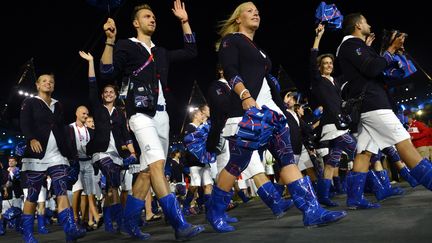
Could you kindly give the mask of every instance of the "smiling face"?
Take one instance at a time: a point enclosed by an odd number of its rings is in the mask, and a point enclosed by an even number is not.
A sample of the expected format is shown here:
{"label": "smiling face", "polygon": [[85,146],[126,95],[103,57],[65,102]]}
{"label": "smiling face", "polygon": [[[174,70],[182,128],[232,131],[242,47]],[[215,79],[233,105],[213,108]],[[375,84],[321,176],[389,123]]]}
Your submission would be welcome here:
{"label": "smiling face", "polygon": [[250,30],[254,31],[258,29],[260,24],[260,19],[259,12],[255,5],[251,2],[247,2],[239,6],[240,10],[240,15],[236,18],[236,22],[239,24],[239,28],[240,32]]}
{"label": "smiling face", "polygon": [[333,70],[333,59],[331,57],[327,56],[328,57],[323,57],[321,60],[319,68],[321,74],[324,75],[331,75],[331,74]]}
{"label": "smiling face", "polygon": [[102,99],[105,105],[106,104],[114,103],[114,102],[117,97],[116,92],[114,88],[115,87],[110,86],[106,86],[103,91],[102,95]]}
{"label": "smiling face", "polygon": [[42,74],[37,80],[36,83],[36,87],[39,93],[46,93],[51,94],[54,90],[55,83],[53,75],[46,74]]}
{"label": "smiling face", "polygon": [[87,108],[85,106],[82,106],[78,107],[76,111],[76,115],[77,121],[78,121],[82,124],[84,124],[85,123],[89,113]]}

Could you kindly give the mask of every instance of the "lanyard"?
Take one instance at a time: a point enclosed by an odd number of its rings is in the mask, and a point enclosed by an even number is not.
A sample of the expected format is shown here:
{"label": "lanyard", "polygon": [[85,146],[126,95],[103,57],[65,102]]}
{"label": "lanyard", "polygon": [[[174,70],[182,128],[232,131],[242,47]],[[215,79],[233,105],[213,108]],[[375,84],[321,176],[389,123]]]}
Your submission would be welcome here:
{"label": "lanyard", "polygon": [[[78,126],[77,126],[75,122],[75,125],[77,129],[78,134],[80,142],[82,142],[84,137],[85,136],[81,136],[80,130]],[[86,135],[85,137],[85,141],[88,141],[88,133],[86,129],[84,130],[86,130],[85,135]],[[84,126],[83,126],[84,128],[86,127]]]}
{"label": "lanyard", "polygon": [[154,61],[153,58],[153,54],[151,54],[148,59],[141,67],[134,71],[133,72],[132,74],[135,76],[137,76],[144,68],[150,64],[150,62]]}

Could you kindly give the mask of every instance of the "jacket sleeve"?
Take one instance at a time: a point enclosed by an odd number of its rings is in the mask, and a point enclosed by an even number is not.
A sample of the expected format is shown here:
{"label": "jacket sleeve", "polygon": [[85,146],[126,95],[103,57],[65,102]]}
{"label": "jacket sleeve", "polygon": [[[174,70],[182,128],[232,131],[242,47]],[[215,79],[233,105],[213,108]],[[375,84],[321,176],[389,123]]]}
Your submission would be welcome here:
{"label": "jacket sleeve", "polygon": [[318,54],[318,49],[311,48],[310,58],[310,62],[309,64],[311,84],[313,84],[318,82],[321,80],[321,76],[317,65],[316,61]]}
{"label": "jacket sleeve", "polygon": [[371,47],[367,46],[364,42],[357,41],[351,41],[347,40],[346,47],[348,50],[345,57],[358,69],[361,74],[367,77],[372,78],[376,77],[383,73],[388,64],[385,58],[378,55]]}
{"label": "jacket sleeve", "polygon": [[97,82],[95,77],[90,77],[89,80],[89,100],[94,112],[96,107],[98,107],[100,104],[98,88]]}
{"label": "jacket sleeve", "polygon": [[224,38],[222,41],[219,48],[219,60],[221,64],[224,71],[224,75],[228,81],[229,85],[234,88],[236,84],[244,81],[240,75],[239,70],[239,50],[236,43],[236,39],[234,35]]}
{"label": "jacket sleeve", "polygon": [[192,59],[196,57],[198,53],[195,38],[193,34],[188,34],[184,35],[184,47],[181,49],[174,50],[168,51],[168,59],[170,62],[174,62]]}
{"label": "jacket sleeve", "polygon": [[105,81],[112,83],[112,81],[117,80],[126,65],[128,56],[127,53],[127,49],[132,47],[128,46],[130,45],[129,40],[119,40],[115,46],[114,48],[113,57],[113,63],[111,64],[106,65],[101,62],[100,65],[100,77]]}

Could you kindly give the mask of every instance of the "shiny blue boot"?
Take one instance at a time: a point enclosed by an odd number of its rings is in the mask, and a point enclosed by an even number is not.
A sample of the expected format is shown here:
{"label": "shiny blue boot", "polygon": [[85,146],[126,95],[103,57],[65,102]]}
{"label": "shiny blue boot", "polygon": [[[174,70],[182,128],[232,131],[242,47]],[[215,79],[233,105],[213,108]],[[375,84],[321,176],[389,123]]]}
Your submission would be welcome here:
{"label": "shiny blue boot", "polygon": [[46,222],[44,215],[37,215],[38,227],[38,233],[41,234],[48,234],[49,232],[49,231],[45,224]]}
{"label": "shiny blue boot", "polygon": [[246,203],[251,200],[250,199],[248,196],[247,197],[243,190],[240,189],[237,193],[237,194],[245,204]]}
{"label": "shiny blue boot", "polygon": [[273,183],[274,186],[277,191],[282,198],[285,190],[285,185],[282,185],[277,183]]}
{"label": "shiny blue boot", "polygon": [[383,185],[378,175],[378,172],[372,171],[374,170],[369,170],[367,174],[366,183],[366,187],[370,187],[371,191],[375,196],[378,201],[384,200],[385,199],[391,196],[392,194],[391,190]]}
{"label": "shiny blue boot", "polygon": [[[230,217],[225,211],[224,215],[225,217],[225,221],[228,223],[237,223],[238,221],[239,220],[235,217]],[[211,194],[204,194],[204,198],[205,202],[204,202],[206,210],[207,213],[207,211],[210,206]],[[233,194],[233,191],[231,191],[231,198]]]}
{"label": "shiny blue boot", "polygon": [[106,232],[112,233],[116,233],[117,231],[113,228],[111,216],[111,207],[109,206],[105,206],[107,207],[103,207],[103,212],[104,228]]}
{"label": "shiny blue boot", "polygon": [[425,158],[424,159],[420,161],[420,163],[415,166],[415,167],[411,169],[411,175],[421,184],[425,187],[430,190],[432,190],[432,162]]}
{"label": "shiny blue boot", "polygon": [[376,171],[376,173],[380,180],[383,186],[389,191],[391,197],[392,196],[396,196],[405,194],[405,192],[402,188],[398,187],[392,187],[392,185],[391,185],[387,170],[383,170],[381,171]]}
{"label": "shiny blue boot", "polygon": [[346,187],[344,191],[343,185],[343,181],[341,177],[340,176],[336,176],[334,177],[333,178],[333,182],[336,194],[346,194]]}
{"label": "shiny blue boot", "polygon": [[232,193],[226,192],[220,189],[216,186],[213,186],[212,196],[209,203],[209,207],[206,213],[206,218],[215,231],[222,233],[230,232],[235,230],[234,226],[229,225],[225,219],[225,212],[229,203],[230,203]]}
{"label": "shiny blue boot", "polygon": [[291,200],[286,200],[281,198],[281,196],[274,186],[272,182],[268,181],[259,188],[258,187],[257,193],[263,201],[272,211],[274,215],[278,218],[282,217],[286,212],[286,211],[290,208],[295,205],[294,204]]}
{"label": "shiny blue boot", "polygon": [[410,184],[410,186],[414,188],[415,187],[420,184],[418,182],[413,176],[412,176],[410,171],[407,166],[404,166],[399,172],[402,177]]}
{"label": "shiny blue boot", "polygon": [[80,238],[84,237],[86,233],[86,230],[78,227],[74,220],[72,208],[66,208],[58,214],[59,223],[63,226],[63,229],[66,235],[66,242],[73,242]]}
{"label": "shiny blue boot", "polygon": [[[0,236],[5,235],[5,226],[4,228],[5,222],[3,218],[1,219],[0,220]],[[0,202],[1,204],[1,199]]]}
{"label": "shiny blue boot", "polygon": [[345,217],[348,214],[344,211],[332,211],[326,210],[320,206],[317,199],[311,183],[310,178],[307,176],[297,180],[289,184],[288,185],[288,189],[294,200],[296,207],[303,212],[303,220],[304,226],[314,226],[325,225],[330,223],[335,222]]}
{"label": "shiny blue boot", "polygon": [[34,215],[22,214],[20,219],[20,224],[22,228],[22,232],[23,240],[25,243],[38,243],[38,242],[35,237],[34,239],[33,231],[34,219]]}
{"label": "shiny blue boot", "polygon": [[182,212],[184,216],[190,216],[191,214],[190,209],[190,205],[194,198],[194,194],[192,194],[189,192],[188,192],[184,201],[183,200],[183,205]]}
{"label": "shiny blue boot", "polygon": [[331,200],[329,196],[332,180],[323,178],[318,180],[317,190],[318,202],[329,207],[334,207],[339,206],[339,205]]}
{"label": "shiny blue boot", "polygon": [[204,227],[200,225],[192,225],[186,222],[180,208],[180,206],[174,194],[169,194],[159,199],[160,204],[166,217],[171,225],[175,231],[175,238],[180,241],[187,240],[197,235],[203,231]]}
{"label": "shiny blue boot", "polygon": [[368,173],[358,172],[351,172],[346,176],[347,178],[347,207],[351,209],[365,209],[378,208],[381,206],[377,203],[372,203],[367,200],[364,196],[364,190],[366,179]]}
{"label": "shiny blue boot", "polygon": [[114,232],[120,232],[121,228],[122,228],[121,226],[123,218],[123,208],[121,204],[119,203],[115,204],[110,206],[111,210],[111,219],[112,225]]}
{"label": "shiny blue boot", "polygon": [[135,238],[137,238],[141,240],[145,240],[150,239],[150,234],[141,232],[141,231],[138,225],[140,220],[142,211],[145,206],[145,201],[140,200],[136,198],[131,195],[128,195],[124,211],[123,217],[123,221],[121,225],[122,227],[122,231],[127,233],[131,236]]}

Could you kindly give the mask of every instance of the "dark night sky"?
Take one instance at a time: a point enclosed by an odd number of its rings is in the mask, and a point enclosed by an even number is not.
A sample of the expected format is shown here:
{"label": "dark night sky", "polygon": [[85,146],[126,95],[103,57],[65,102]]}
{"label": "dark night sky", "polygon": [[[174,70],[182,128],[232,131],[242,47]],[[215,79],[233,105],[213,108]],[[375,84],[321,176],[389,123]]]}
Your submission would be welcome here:
{"label": "dark night sky", "polygon": [[[0,16],[2,27],[2,66],[0,70],[0,80],[3,85],[0,96],[4,102],[21,74],[23,64],[33,56],[37,75],[44,72],[53,72],[56,76],[56,90],[53,96],[64,103],[67,112],[66,121],[71,122],[74,118],[74,110],[78,105],[87,103],[87,63],[79,57],[78,50],[90,51],[97,59],[100,57],[105,39],[102,26],[107,17],[107,11],[101,11],[90,5],[85,0],[39,1],[22,2],[14,1],[8,3],[11,7],[3,6]],[[261,26],[256,35],[255,40],[260,47],[268,52],[273,62],[273,73],[276,74],[281,64],[300,90],[305,90],[308,86],[308,75],[307,71],[308,55],[314,37],[314,12],[320,1],[297,1],[297,7],[284,7],[292,1],[260,0],[255,2],[261,14]],[[196,60],[172,65],[169,80],[169,84],[176,101],[175,113],[170,116],[173,133],[179,131],[183,119],[185,108],[195,79],[204,93],[209,83],[216,78],[215,71],[216,56],[214,52],[214,43],[217,38],[216,31],[217,22],[224,19],[231,13],[235,6],[244,1],[230,0],[207,1],[203,0],[185,0],[192,28],[196,35],[200,55]],[[327,3],[335,3],[344,15],[353,12],[362,12],[378,37],[374,46],[378,49],[382,28],[397,28],[409,34],[406,44],[406,50],[414,56],[424,69],[432,71],[432,64],[427,56],[431,51],[432,36],[429,32],[430,8],[426,7],[427,1],[411,1],[409,6],[393,1],[341,1],[327,1]],[[145,2],[151,5],[157,18],[157,30],[153,37],[154,42],[169,49],[182,47],[181,25],[171,12],[173,0],[152,0],[146,1],[124,0],[120,7],[111,11],[118,28],[118,39],[134,36],[135,32],[130,23],[130,14],[134,4]],[[342,33],[326,31],[322,41],[321,52],[334,52],[342,37]],[[426,83],[424,75],[419,72],[411,79],[416,82],[417,91],[425,92]],[[27,86],[34,87],[30,82]]]}

